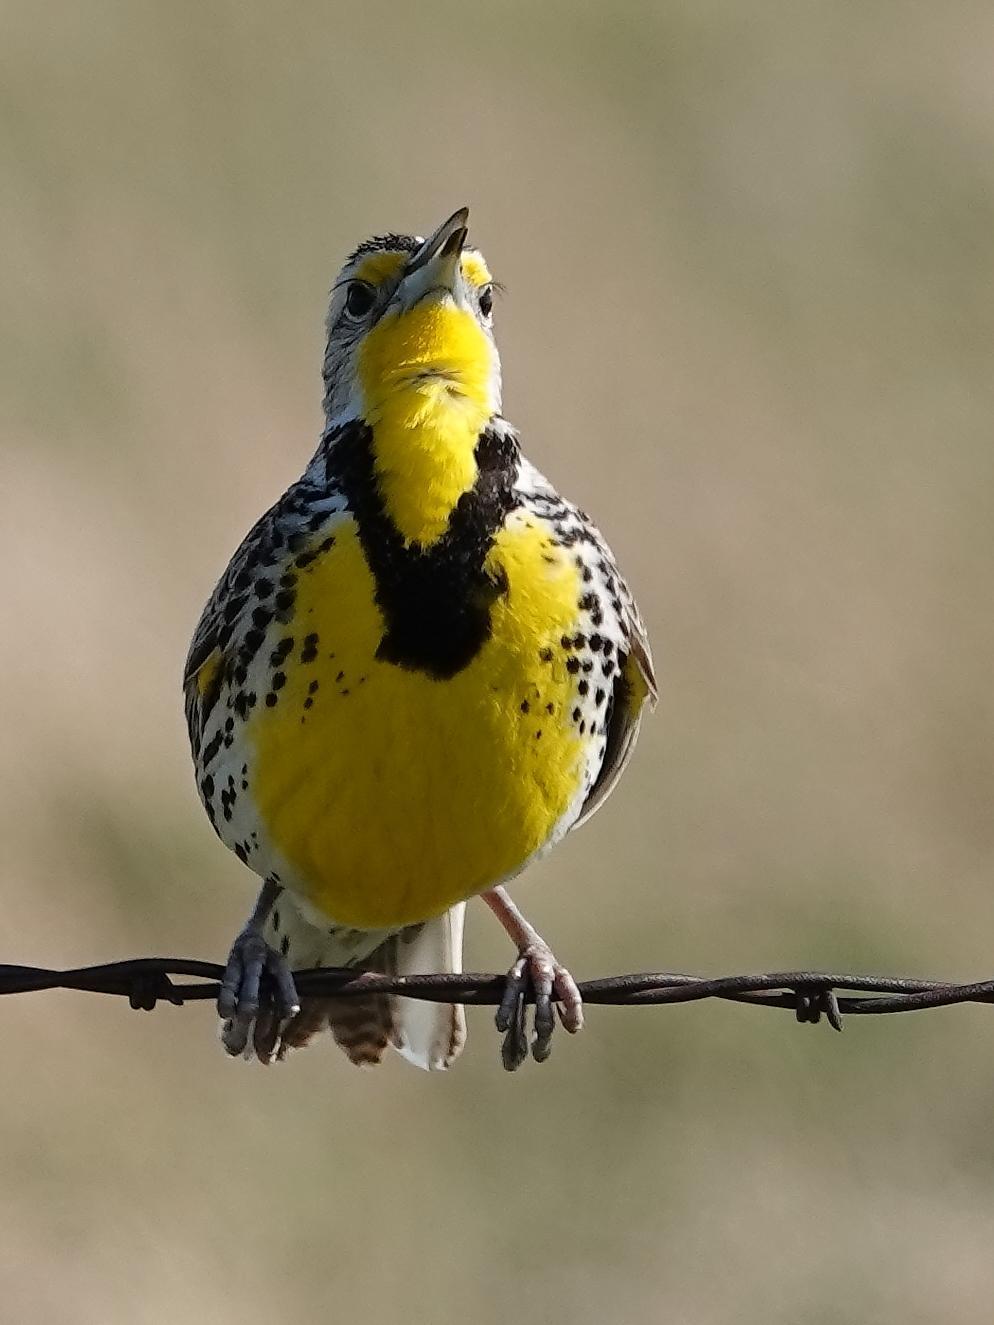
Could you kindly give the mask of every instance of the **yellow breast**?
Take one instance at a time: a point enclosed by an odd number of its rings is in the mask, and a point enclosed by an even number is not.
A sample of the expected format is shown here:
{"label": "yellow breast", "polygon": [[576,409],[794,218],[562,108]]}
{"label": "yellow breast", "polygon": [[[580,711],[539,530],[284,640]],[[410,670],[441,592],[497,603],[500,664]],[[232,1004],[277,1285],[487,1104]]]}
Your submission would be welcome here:
{"label": "yellow breast", "polygon": [[283,668],[285,680],[271,702],[258,705],[248,724],[251,794],[264,832],[293,871],[292,885],[333,920],[359,928],[399,926],[423,920],[509,876],[545,845],[581,789],[585,746],[569,716],[573,684],[559,640],[574,627],[580,575],[568,553],[551,545],[545,530],[519,513],[512,513],[489,553],[488,569],[506,578],[507,592],[493,605],[490,636],[468,666],[445,680],[375,658],[385,625],[375,601],[375,586],[354,526],[349,522],[336,531],[335,541],[301,579],[291,628],[294,644]]}

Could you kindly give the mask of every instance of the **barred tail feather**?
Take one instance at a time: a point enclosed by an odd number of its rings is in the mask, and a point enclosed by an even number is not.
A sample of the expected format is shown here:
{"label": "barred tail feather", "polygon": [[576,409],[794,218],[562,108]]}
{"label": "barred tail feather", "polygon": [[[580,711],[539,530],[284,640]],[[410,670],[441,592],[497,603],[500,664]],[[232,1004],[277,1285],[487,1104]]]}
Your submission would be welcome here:
{"label": "barred tail feather", "polygon": [[396,1026],[396,1000],[390,995],[372,995],[368,998],[328,999],[325,1005],[328,1023],[334,1039],[353,1063],[359,1066],[373,1066],[380,1062],[389,1045]]}
{"label": "barred tail feather", "polygon": [[[378,993],[347,998],[303,997],[300,1012],[284,1030],[276,1057],[282,1059],[289,1049],[304,1047],[317,1035],[327,1029],[352,1062],[366,1067],[380,1062],[391,1045],[410,1062],[428,1071],[448,1068],[464,1047],[466,1036],[465,1014],[461,1005],[428,1003]],[[295,968],[347,965],[366,970],[398,975],[455,972],[461,971],[465,903],[460,903],[440,917],[387,936],[317,926],[287,890],[267,920],[265,935],[271,946],[280,949]]]}

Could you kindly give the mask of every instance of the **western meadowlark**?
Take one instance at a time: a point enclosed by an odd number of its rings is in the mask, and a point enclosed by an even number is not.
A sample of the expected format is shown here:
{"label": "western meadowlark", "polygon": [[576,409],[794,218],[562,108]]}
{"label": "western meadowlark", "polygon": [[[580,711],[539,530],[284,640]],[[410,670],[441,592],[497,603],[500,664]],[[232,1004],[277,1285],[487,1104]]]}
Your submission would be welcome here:
{"label": "western meadowlark", "polygon": [[463,1008],[376,996],[298,1000],[291,970],[337,964],[398,973],[460,971],[465,901],[481,895],[519,947],[499,1016],[505,1066],[513,1069],[526,1057],[525,993],[535,998],[533,1056],[541,1062],[550,1052],[554,1005],[569,1032],[582,1026],[582,1002],[572,977],[510,900],[503,885],[592,814],[611,792],[632,750],[644,704],[656,698],[649,646],[635,603],[599,530],[523,457],[515,430],[502,416],[500,363],[492,329],[493,281],[481,253],[466,243],[468,210],[463,207],[426,239],[391,234],[366,241],[349,257],[332,290],[324,365],[326,428],[305,472],[245,536],[203,612],[187,660],[183,687],[199,793],[220,839],[264,881],[255,909],[231,950],[218,1002],[225,1048],[270,1062],[326,1027],[355,1063],[378,1062],[390,1044],[419,1067],[444,1069],[464,1047]]}

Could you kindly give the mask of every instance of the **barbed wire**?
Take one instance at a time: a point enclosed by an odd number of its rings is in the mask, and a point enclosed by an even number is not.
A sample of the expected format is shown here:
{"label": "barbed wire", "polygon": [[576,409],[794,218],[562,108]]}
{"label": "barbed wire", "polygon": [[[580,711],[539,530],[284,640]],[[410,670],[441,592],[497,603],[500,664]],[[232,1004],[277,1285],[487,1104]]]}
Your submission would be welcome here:
{"label": "barbed wire", "polygon": [[[668,1005],[713,999],[791,1010],[799,1022],[817,1023],[823,1018],[837,1030],[843,1029],[843,1015],[874,1015],[918,1011],[962,1003],[994,1003],[994,979],[965,984],[909,978],[800,970],[707,978],[672,972],[631,973],[578,982],[584,1004],[634,1007]],[[141,958],[65,970],[0,964],[0,996],[54,989],[84,991],[128,998],[133,1009],[152,1010],[160,1001],[179,1006],[190,1002],[216,999],[224,968],[214,963],[184,958]],[[386,992],[418,1000],[499,1006],[506,987],[506,975],[468,973],[395,976],[346,968],[318,968],[293,973],[299,995],[347,997]]]}

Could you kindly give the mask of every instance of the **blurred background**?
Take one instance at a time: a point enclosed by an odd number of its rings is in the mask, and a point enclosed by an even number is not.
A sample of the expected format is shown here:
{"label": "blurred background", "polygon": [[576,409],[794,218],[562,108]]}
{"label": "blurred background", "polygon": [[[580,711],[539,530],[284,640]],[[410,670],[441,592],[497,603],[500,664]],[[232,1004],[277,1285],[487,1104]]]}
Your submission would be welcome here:
{"label": "blurred background", "polygon": [[[657,652],[663,695],[626,779],[606,810],[517,886],[517,897],[580,977],[653,967],[713,974],[806,965],[978,979],[994,971],[994,447],[994,79],[994,14],[989,5],[715,3],[422,5],[99,0],[39,6],[0,2],[0,548],[5,571],[0,756],[3,961],[64,966],[150,953],[222,958],[254,895],[254,879],[215,840],[194,794],[178,684],[199,609],[245,528],[302,469],[318,437],[324,297],[345,252],[370,232],[429,229],[460,204],[472,205],[472,234],[508,290],[497,311],[508,411],[535,462],[599,519],[637,590]],[[559,1043],[549,1065],[505,1076],[487,1011],[472,1011],[468,1052],[452,1074],[428,1078],[397,1061],[363,1075],[325,1043],[270,1071],[224,1059],[207,1004],[140,1017],[119,1000],[51,992],[0,1006],[0,1297],[4,1319],[25,1324],[200,1321],[532,1322],[811,1325],[989,1321],[994,1283],[994,1013],[977,1007],[851,1022],[842,1037],[779,1014],[720,1004],[639,1011],[593,1009],[583,1038]],[[510,953],[491,916],[472,908],[468,967],[503,970]]]}

